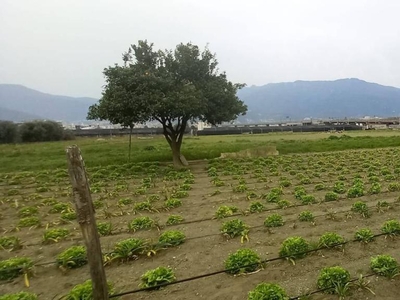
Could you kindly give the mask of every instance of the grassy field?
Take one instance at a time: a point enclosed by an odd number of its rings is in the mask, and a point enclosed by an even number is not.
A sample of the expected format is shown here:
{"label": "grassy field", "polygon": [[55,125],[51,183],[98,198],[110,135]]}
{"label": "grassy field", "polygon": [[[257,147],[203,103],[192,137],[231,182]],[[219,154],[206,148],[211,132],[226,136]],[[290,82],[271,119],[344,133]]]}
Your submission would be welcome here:
{"label": "grassy field", "polygon": [[[222,152],[235,152],[246,149],[262,146],[275,145],[281,154],[319,152],[353,149],[391,147],[400,146],[400,132],[394,131],[360,131],[356,132],[346,132],[346,136],[353,138],[328,139],[331,135],[340,137],[340,134],[317,133],[276,133],[253,135],[243,135],[188,137],[184,139],[182,151],[188,160],[198,160],[219,157]],[[87,167],[127,164],[128,137],[102,138],[81,138],[71,141],[10,145],[0,145],[0,172],[35,171],[66,167],[65,149],[68,145],[76,144],[81,148]],[[165,162],[171,161],[171,152],[163,137],[157,136],[148,138],[133,138],[132,162],[152,162],[156,161]]]}

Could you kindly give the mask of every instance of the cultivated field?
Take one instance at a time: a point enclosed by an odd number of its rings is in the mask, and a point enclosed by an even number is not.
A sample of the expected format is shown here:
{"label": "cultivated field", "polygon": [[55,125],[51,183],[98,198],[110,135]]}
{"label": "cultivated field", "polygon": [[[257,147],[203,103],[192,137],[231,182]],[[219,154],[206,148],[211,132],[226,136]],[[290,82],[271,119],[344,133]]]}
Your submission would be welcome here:
{"label": "cultivated field", "polygon": [[[139,289],[141,274],[160,266],[171,267],[178,280],[205,274],[210,276],[169,286],[157,291],[144,291],[120,297],[126,299],[246,299],[248,292],[261,282],[278,283],[292,298],[318,290],[317,281],[320,270],[325,267],[342,266],[350,272],[351,278],[358,278],[359,274],[370,275],[368,286],[376,296],[363,286],[351,286],[347,299],[397,299],[400,286],[399,276],[391,280],[373,273],[370,267],[370,257],[382,254],[391,255],[400,262],[399,239],[400,230],[394,222],[384,225],[389,220],[399,221],[400,163],[400,147],[313,153],[292,153],[299,152],[375,147],[380,144],[396,146],[400,139],[391,135],[372,138],[343,138],[326,140],[327,134],[303,135],[268,135],[284,155],[249,159],[197,161],[191,164],[190,170],[178,172],[167,165],[154,162],[138,162],[127,164],[113,164],[99,145],[108,144],[108,149],[112,148],[110,141],[80,141],[88,168],[97,221],[100,225],[101,241],[106,260],[106,274],[116,293]],[[72,246],[84,244],[70,201],[71,193],[66,170],[59,165],[63,161],[62,143],[49,143],[43,145],[21,145],[13,149],[6,145],[0,149],[5,154],[0,179],[0,227],[4,232],[0,239],[4,250],[0,250],[0,261],[20,256],[30,258],[35,265],[32,269],[26,264],[11,281],[0,280],[1,292],[29,291],[39,295],[39,299],[58,299],[69,292],[72,287],[90,278],[88,268],[83,259],[74,261],[57,259],[60,253]],[[219,137],[206,138],[201,149],[200,144],[203,138],[188,140],[185,146],[217,156],[218,152],[227,152],[234,146],[236,150],[272,143],[265,137],[239,137],[235,136],[216,142]],[[253,249],[265,263],[250,274],[235,275],[224,272],[211,273],[224,270],[228,255],[244,248]],[[282,241],[293,236],[303,237],[313,250],[300,258],[280,259]],[[141,150],[140,155],[161,157],[162,141],[141,141],[135,143]],[[367,243],[355,240],[355,232],[367,227],[375,237]],[[121,241],[136,237],[139,247],[121,251]],[[309,299],[338,299],[337,295],[315,293]],[[166,241],[164,233],[171,230],[183,232],[185,239],[175,232],[175,238]],[[126,139],[118,139],[113,154],[126,148]],[[329,232],[340,234],[336,244],[332,236],[324,241],[320,237]],[[45,159],[46,153],[49,159],[41,170],[37,158]],[[30,273],[29,280],[30,287],[25,287],[23,272]],[[29,163],[24,149],[34,149]],[[25,162],[25,172],[19,172],[17,166]],[[236,223],[230,227],[225,224],[232,221]],[[96,159],[96,149],[102,154]],[[227,233],[221,232],[224,223]],[[12,152],[17,153],[12,161]]]}

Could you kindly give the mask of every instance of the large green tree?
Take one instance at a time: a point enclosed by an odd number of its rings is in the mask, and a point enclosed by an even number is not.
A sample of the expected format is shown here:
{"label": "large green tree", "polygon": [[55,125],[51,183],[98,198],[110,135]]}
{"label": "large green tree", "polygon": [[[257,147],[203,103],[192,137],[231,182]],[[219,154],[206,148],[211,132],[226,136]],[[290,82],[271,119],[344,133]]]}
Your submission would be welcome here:
{"label": "large green tree", "polygon": [[242,88],[245,84],[235,84],[227,80],[226,74],[217,70],[218,63],[215,56],[206,48],[201,51],[199,47],[190,43],[177,45],[175,50],[155,51],[152,44],[145,41],[139,41],[137,45],[131,45],[127,52],[123,54],[123,65],[116,64],[105,69],[106,84],[103,91],[103,95],[99,102],[89,109],[88,119],[108,120],[114,124],[120,124],[132,128],[134,123],[143,123],[149,121],[158,121],[162,126],[164,135],[172,150],[174,166],[181,167],[187,163],[181,153],[181,148],[183,137],[189,121],[204,121],[214,125],[233,120],[246,113],[247,107],[236,95],[238,89]]}

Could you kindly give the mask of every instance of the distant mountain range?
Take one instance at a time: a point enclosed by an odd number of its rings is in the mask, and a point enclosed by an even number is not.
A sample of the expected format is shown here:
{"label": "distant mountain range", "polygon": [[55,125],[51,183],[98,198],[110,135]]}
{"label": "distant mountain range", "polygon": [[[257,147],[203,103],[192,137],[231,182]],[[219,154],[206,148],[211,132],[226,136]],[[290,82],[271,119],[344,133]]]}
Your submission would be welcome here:
{"label": "distant mountain range", "polygon": [[[381,85],[351,78],[353,79],[341,79],[333,81],[297,81],[293,82],[268,84],[263,86],[255,86],[247,87],[239,91],[238,95],[248,106],[248,113],[244,116],[239,118],[239,122],[252,123],[265,121],[298,120],[305,118],[336,118],[373,116],[384,117],[400,115],[400,89]],[[69,122],[80,122],[85,121],[89,106],[97,102],[95,98],[76,98],[46,94],[20,85],[0,84],[0,120],[23,121],[37,119],[48,119]]]}

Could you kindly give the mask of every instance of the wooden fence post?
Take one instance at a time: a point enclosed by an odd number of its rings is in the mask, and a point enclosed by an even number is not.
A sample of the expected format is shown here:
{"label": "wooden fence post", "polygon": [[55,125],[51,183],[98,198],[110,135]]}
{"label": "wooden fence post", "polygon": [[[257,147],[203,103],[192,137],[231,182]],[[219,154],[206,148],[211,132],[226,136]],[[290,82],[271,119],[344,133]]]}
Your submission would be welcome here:
{"label": "wooden fence post", "polygon": [[90,190],[83,159],[79,148],[75,145],[66,148],[67,155],[68,171],[73,190],[73,199],[77,215],[77,219],[80,226],[87,250],[88,261],[92,280],[93,292],[93,300],[107,300],[109,299],[107,282],[105,274],[99,236],[96,225],[94,214],[94,210]]}

